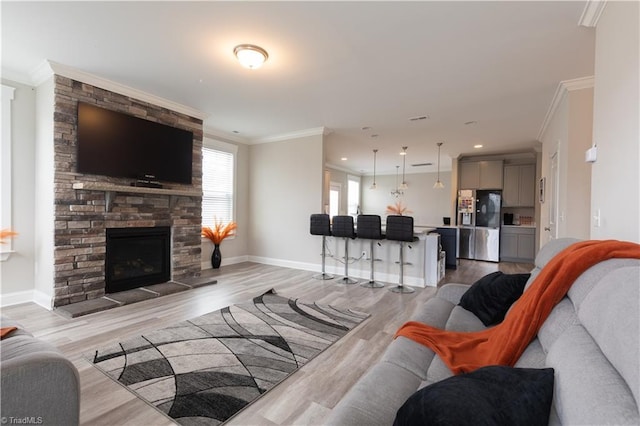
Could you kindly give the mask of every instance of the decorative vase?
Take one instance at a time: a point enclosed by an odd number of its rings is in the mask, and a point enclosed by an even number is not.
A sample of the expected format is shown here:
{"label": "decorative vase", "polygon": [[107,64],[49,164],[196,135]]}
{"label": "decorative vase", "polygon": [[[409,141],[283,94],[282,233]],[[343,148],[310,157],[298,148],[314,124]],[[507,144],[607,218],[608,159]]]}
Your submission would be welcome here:
{"label": "decorative vase", "polygon": [[219,244],[215,244],[214,249],[212,253],[211,260],[212,268],[217,269],[220,267],[221,263],[221,255],[220,248]]}

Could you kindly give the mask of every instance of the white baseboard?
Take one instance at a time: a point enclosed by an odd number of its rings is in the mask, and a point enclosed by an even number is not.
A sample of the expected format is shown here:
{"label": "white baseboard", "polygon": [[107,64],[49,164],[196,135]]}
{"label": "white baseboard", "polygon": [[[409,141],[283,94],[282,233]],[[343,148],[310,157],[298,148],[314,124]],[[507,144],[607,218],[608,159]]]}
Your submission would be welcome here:
{"label": "white baseboard", "polygon": [[25,303],[33,302],[43,307],[48,310],[51,310],[51,297],[40,291],[36,290],[27,290],[16,292],[8,293],[0,296],[0,307],[5,307]]}
{"label": "white baseboard", "polygon": [[275,266],[283,267],[302,270],[313,271],[320,271],[320,266],[310,263],[302,262],[280,259],[257,256],[249,256],[249,260],[253,262]]}
{"label": "white baseboard", "polygon": [[53,309],[52,304],[52,297],[49,295],[40,291],[36,290],[34,290],[33,295],[33,302],[45,308],[46,309],[51,310]]}
{"label": "white baseboard", "polygon": [[34,290],[28,290],[26,291],[22,291],[9,293],[0,295],[0,307],[12,306],[13,305],[30,302],[33,302],[33,296]]}
{"label": "white baseboard", "polygon": [[[300,262],[256,256],[249,256],[249,261],[268,265],[284,267],[315,272],[321,272],[321,265],[312,263]],[[426,287],[424,278],[404,275],[404,285],[422,288]],[[370,270],[357,269],[353,267],[349,267],[349,276],[363,280],[368,280],[370,277]],[[376,280],[388,283],[398,283],[399,279],[399,275],[382,273],[375,273]],[[339,277],[343,275],[344,267],[326,265],[325,272]]]}
{"label": "white baseboard", "polygon": [[[230,265],[250,261],[248,254],[243,256],[239,256],[227,258],[223,258],[221,264],[221,266]],[[212,269],[211,262],[207,260],[201,262],[201,269],[204,270],[208,269]]]}

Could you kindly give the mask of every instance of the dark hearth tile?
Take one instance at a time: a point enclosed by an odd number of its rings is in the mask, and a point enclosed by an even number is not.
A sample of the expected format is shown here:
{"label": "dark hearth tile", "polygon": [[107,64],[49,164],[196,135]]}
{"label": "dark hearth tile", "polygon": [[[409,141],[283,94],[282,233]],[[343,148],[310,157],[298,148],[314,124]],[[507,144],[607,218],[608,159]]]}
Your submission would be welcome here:
{"label": "dark hearth tile", "polygon": [[138,302],[158,297],[159,295],[158,293],[144,290],[140,289],[133,289],[114,293],[110,293],[105,296],[108,298],[114,300],[122,304],[129,304]]}
{"label": "dark hearth tile", "polygon": [[74,318],[85,315],[106,310],[109,309],[120,306],[121,304],[111,300],[103,298],[98,298],[96,299],[86,300],[79,302],[57,307],[54,311],[68,318]]}
{"label": "dark hearth tile", "polygon": [[147,286],[144,286],[145,289],[155,292],[162,296],[179,292],[187,290],[192,287],[186,285],[171,281],[164,283]]}
{"label": "dark hearth tile", "polygon": [[201,287],[207,285],[217,284],[217,280],[210,276],[206,277],[202,277],[184,278],[177,280],[180,284],[184,284],[192,288]]}

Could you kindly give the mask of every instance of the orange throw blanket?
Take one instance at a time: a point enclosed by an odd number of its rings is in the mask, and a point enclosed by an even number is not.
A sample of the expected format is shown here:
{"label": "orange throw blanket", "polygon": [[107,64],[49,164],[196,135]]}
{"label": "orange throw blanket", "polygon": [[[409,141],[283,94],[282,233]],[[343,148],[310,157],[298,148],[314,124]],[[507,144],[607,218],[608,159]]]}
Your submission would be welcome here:
{"label": "orange throw blanket", "polygon": [[415,321],[405,323],[397,332],[395,337],[404,336],[428,347],[437,353],[454,374],[469,372],[487,365],[502,365],[513,366],[533,339],[555,305],[562,299],[578,276],[595,264],[611,258],[640,258],[640,245],[633,243],[613,240],[599,241],[592,240],[575,243],[558,254],[542,269],[531,285],[514,305],[503,322],[492,328],[477,332],[459,332],[443,330]]}

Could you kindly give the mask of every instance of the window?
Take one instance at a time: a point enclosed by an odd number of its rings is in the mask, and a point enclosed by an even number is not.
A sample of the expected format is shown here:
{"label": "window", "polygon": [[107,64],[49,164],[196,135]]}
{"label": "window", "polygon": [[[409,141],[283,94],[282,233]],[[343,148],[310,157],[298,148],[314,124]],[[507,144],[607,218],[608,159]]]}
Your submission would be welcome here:
{"label": "window", "polygon": [[348,201],[348,215],[354,216],[354,219],[360,212],[360,177],[348,175],[348,195],[347,193]]}
{"label": "window", "polygon": [[213,226],[216,220],[226,223],[235,219],[234,203],[235,181],[235,161],[237,146],[205,138],[202,153],[203,186],[202,219],[202,226]]}
{"label": "window", "polygon": [[336,182],[330,182],[329,201],[329,214],[331,218],[335,216],[340,214],[340,208],[341,188],[341,184]]}

